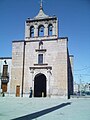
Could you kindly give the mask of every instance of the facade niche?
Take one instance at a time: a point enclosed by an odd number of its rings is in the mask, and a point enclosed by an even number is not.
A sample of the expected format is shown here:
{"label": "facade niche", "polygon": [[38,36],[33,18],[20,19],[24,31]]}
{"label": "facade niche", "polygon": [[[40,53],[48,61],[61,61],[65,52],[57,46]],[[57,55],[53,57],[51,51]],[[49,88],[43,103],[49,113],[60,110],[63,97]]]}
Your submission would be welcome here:
{"label": "facade niche", "polygon": [[40,40],[39,45],[39,49],[43,49],[43,44],[42,40]]}

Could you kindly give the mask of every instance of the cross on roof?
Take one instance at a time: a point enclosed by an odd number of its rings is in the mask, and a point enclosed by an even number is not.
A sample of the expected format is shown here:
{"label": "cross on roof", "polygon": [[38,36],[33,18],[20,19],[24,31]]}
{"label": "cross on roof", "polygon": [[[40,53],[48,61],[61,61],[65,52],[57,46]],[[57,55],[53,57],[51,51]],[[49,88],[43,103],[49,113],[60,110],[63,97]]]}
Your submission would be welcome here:
{"label": "cross on roof", "polygon": [[40,3],[40,9],[43,9],[43,1],[41,0]]}

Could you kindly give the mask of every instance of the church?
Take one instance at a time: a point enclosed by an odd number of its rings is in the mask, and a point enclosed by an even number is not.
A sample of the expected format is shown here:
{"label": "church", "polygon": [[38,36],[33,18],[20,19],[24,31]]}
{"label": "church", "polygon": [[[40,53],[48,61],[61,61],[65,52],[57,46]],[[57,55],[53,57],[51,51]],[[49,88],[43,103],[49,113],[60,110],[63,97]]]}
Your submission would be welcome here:
{"label": "church", "polygon": [[68,37],[59,37],[58,32],[59,28],[57,27],[59,26],[58,19],[56,16],[50,16],[45,14],[44,12],[42,3],[41,2],[39,13],[35,17],[31,19],[31,18],[26,19],[25,24],[25,36],[24,40],[20,40],[12,41],[12,62],[11,73],[10,90],[10,94],[20,97],[29,96],[30,90],[31,88],[32,90],[32,96],[35,97],[51,97],[56,96],[69,98],[73,93],[73,55],[69,55],[68,46]]}

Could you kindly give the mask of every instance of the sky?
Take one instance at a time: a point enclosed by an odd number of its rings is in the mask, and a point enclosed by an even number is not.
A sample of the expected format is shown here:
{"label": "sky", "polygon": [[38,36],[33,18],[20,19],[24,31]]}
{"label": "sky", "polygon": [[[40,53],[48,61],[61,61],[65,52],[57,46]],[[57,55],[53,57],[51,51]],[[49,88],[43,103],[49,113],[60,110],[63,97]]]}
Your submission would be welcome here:
{"label": "sky", "polygon": [[[68,46],[70,55],[74,55],[74,81],[78,82],[78,84],[81,80],[83,84],[84,83],[90,82],[90,0],[43,0],[43,8],[45,13],[50,16],[56,15],[58,17],[59,21],[59,37],[68,37]],[[0,57],[11,57],[12,55],[12,41],[15,40],[23,40],[24,38],[25,21],[28,17],[33,18],[38,14],[40,7],[40,0],[0,0]]]}

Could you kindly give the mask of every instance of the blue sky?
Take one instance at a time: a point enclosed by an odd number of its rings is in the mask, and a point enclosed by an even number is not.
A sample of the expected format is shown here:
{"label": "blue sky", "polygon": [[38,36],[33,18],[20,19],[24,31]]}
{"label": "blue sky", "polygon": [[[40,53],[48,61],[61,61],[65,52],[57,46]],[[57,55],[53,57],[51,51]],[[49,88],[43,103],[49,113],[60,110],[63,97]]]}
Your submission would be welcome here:
{"label": "blue sky", "polygon": [[[69,53],[74,55],[74,80],[78,82],[81,78],[82,82],[90,82],[90,0],[43,0],[43,4],[44,12],[50,16],[55,15],[58,17],[59,21],[59,37],[68,37],[69,42],[68,40]],[[12,56],[12,41],[15,40],[20,40],[24,39],[24,35],[25,21],[28,17],[32,18],[36,16],[38,13],[40,6],[40,0],[0,0],[0,57],[5,57]]]}

